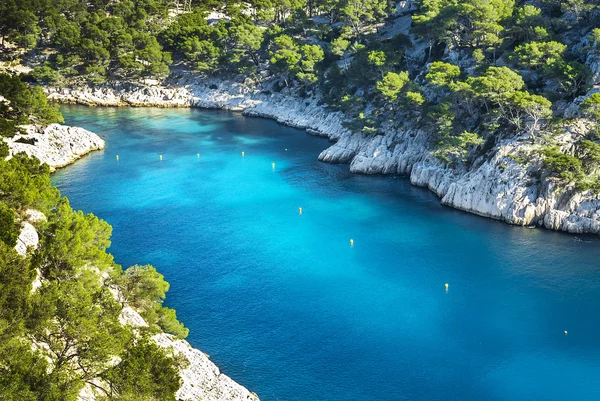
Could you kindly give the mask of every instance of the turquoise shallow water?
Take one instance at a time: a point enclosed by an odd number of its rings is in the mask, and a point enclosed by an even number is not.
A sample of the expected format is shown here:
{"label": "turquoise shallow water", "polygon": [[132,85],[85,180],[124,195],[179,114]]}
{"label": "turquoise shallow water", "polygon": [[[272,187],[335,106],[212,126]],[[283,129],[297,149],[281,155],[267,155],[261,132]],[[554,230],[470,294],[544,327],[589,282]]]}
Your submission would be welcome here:
{"label": "turquoise shallow water", "polygon": [[64,107],[66,122],[98,132],[107,142],[106,150],[94,153],[53,176],[54,181],[75,207],[96,214],[114,226],[112,252],[122,265],[152,263],[172,283],[167,302],[190,329],[189,342],[210,355],[223,371],[265,400],[600,400],[600,243],[599,239],[510,226],[440,206],[435,196],[400,177],[369,177],[349,174],[347,166],[321,164],[315,158],[328,142],[270,121],[219,111]]}

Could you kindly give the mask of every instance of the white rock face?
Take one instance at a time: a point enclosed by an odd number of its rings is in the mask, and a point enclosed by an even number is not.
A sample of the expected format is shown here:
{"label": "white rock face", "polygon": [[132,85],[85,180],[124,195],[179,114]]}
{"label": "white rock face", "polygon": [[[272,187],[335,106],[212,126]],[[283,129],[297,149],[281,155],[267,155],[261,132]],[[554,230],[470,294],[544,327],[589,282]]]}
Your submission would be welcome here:
{"label": "white rock face", "polygon": [[182,384],[176,395],[177,399],[183,401],[195,401],[199,400],[214,401],[257,401],[259,400],[256,394],[250,392],[227,376],[221,373],[217,366],[209,360],[206,354],[194,348],[186,341],[182,340],[178,340],[167,334],[162,333],[155,336],[153,338],[159,346],[172,349],[177,353],[184,356],[189,362],[189,366],[181,371]]}
{"label": "white rock face", "polygon": [[8,143],[11,155],[23,152],[30,156],[35,156],[43,163],[48,163],[52,172],[56,169],[72,163],[79,158],[93,150],[103,149],[106,143],[96,134],[82,128],[76,127],[71,127],[58,124],[52,124],[40,131],[32,126],[27,126],[27,134],[3,139]]}
{"label": "white rock face", "polygon": [[[350,172],[370,174],[407,174],[414,185],[427,187],[441,198],[441,203],[455,208],[518,225],[539,225],[550,229],[579,233],[600,233],[600,197],[589,192],[583,193],[559,185],[546,177],[538,177],[540,169],[539,159],[524,166],[514,161],[513,156],[530,154],[535,149],[527,138],[516,138],[501,142],[473,163],[470,169],[452,170],[431,155],[430,133],[416,128],[409,122],[395,122],[384,129],[385,135],[365,135],[351,132],[343,127],[344,115],[339,112],[332,112],[321,106],[318,98],[299,98],[284,90],[277,94],[271,84],[258,84],[248,80],[241,82],[205,79],[186,73],[162,86],[145,87],[125,84],[96,88],[47,89],[49,98],[62,102],[114,106],[200,107],[242,111],[246,115],[270,118],[287,125],[306,129],[309,134],[326,136],[335,143],[318,156],[319,160],[332,163],[350,163]],[[575,124],[574,129],[559,140],[564,150],[568,150],[581,136],[582,128]]]}
{"label": "white rock face", "polygon": [[28,222],[23,222],[21,231],[17,241],[17,244],[15,248],[20,255],[26,255],[27,249],[31,247],[36,250],[39,243],[39,237],[34,226]]}
{"label": "white rock face", "polygon": [[[221,373],[217,366],[209,359],[207,355],[194,348],[186,340],[179,340],[172,336],[161,332],[153,337],[154,341],[161,347],[167,348],[184,357],[190,364],[180,372],[182,383],[176,395],[177,400],[182,401],[259,401],[257,395],[250,392],[227,376]],[[121,312],[120,320],[122,324],[127,324],[138,327],[147,325],[143,318],[134,310],[127,305]]]}

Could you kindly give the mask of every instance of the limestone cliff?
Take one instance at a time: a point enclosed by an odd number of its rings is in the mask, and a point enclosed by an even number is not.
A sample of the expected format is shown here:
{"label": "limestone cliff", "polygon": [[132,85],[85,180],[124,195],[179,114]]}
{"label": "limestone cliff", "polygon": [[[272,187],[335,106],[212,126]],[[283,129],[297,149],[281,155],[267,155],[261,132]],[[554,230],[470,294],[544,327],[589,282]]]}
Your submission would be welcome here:
{"label": "limestone cliff", "polygon": [[[386,127],[384,135],[367,135],[348,131],[342,124],[346,116],[339,112],[331,112],[322,106],[319,97],[301,98],[288,91],[275,92],[269,83],[260,84],[249,80],[243,82],[201,79],[188,72],[170,80],[163,86],[144,86],[127,83],[97,88],[84,87],[78,88],[48,89],[49,98],[60,102],[110,106],[138,106],[218,108],[241,111],[246,115],[270,118],[287,125],[307,129],[307,133],[326,136],[335,143],[318,156],[321,161],[335,163],[350,163],[350,172],[370,174],[407,174],[413,184],[429,188],[440,197],[443,204],[465,211],[519,225],[539,225],[550,229],[579,233],[600,233],[600,197],[590,191],[582,192],[568,186],[559,185],[551,178],[541,174],[541,160],[534,155],[535,145],[524,135],[499,142],[472,163],[469,168],[451,169],[433,156],[430,144],[431,134],[421,129],[411,121],[399,121]],[[589,129],[583,120],[579,120],[557,139],[563,149],[568,149]],[[528,162],[518,162],[519,156]]]}
{"label": "limestone cliff", "polygon": [[[220,372],[219,368],[212,362],[206,354],[194,348],[186,341],[165,333],[159,333],[152,338],[160,346],[170,350],[187,361],[180,372],[181,378],[181,386],[176,395],[177,401],[259,401],[258,396]],[[25,255],[29,249],[37,249],[39,242],[39,237],[34,224],[46,219],[45,215],[36,210],[26,210],[26,217],[22,223],[22,227],[16,247],[17,252],[21,255]],[[120,316],[121,324],[136,327],[148,325],[136,310],[126,305],[122,310]],[[88,384],[82,390],[79,396],[79,401],[94,401],[103,394],[99,388],[103,386],[102,381],[96,381],[97,388]],[[36,291],[42,284],[39,270],[33,284],[32,291]],[[44,349],[43,344],[39,345],[40,349]]]}

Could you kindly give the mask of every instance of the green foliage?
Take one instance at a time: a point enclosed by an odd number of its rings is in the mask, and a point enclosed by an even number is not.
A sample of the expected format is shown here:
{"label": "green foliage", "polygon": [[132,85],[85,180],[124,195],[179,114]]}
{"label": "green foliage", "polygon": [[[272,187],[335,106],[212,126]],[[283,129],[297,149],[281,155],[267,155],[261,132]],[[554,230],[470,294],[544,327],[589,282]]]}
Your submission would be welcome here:
{"label": "green foliage", "polygon": [[157,272],[155,268],[149,265],[142,266],[136,265],[124,270],[119,286],[124,303],[125,302],[140,310],[153,310],[160,306],[165,298],[170,285],[164,280],[164,276]]}
{"label": "green foliage", "polygon": [[441,136],[436,145],[436,150],[433,155],[447,163],[452,164],[466,161],[465,159],[470,147],[482,144],[484,141],[482,137],[475,133],[464,131],[458,135],[441,135]]}
{"label": "green foliage", "polygon": [[521,128],[525,116],[530,118],[532,123],[530,126],[530,134],[533,138],[535,131],[538,127],[539,120],[552,116],[551,106],[551,102],[542,96],[530,94],[524,91],[515,91],[507,96],[504,103],[500,103],[500,111],[505,118],[517,128]]}
{"label": "green foliage", "polygon": [[[73,211],[66,199],[58,199],[58,191],[50,185],[48,167],[39,165],[39,161],[19,155],[9,160],[0,160],[0,264],[0,392],[6,399],[25,400],[54,399],[75,400],[82,386],[103,377],[111,378],[109,372],[117,371],[124,377],[142,377],[137,390],[141,398],[172,399],[180,384],[175,361],[161,349],[153,345],[144,346],[145,357],[144,363],[128,362],[127,357],[137,358],[132,349],[137,346],[133,331],[118,322],[122,306],[117,302],[110,287],[112,282],[103,277],[102,270],[108,270],[120,278],[120,270],[114,268],[111,256],[105,252],[109,244],[110,226],[93,216]],[[43,204],[49,220],[40,227],[40,246],[31,256],[21,257],[14,249],[16,211],[29,206],[37,207]],[[188,332],[176,319],[174,311],[161,309],[155,298],[145,303],[154,305],[159,322],[177,335],[183,336]],[[137,304],[144,304],[143,296],[158,296],[157,292],[138,292]],[[32,284],[37,269],[42,285],[32,292]],[[116,356],[122,362],[116,367],[112,367]],[[115,379],[114,386],[125,385],[123,381]],[[162,289],[169,286],[162,281]]]}
{"label": "green foliage", "polygon": [[548,32],[544,26],[545,21],[542,15],[542,10],[535,6],[527,4],[523,6],[516,8],[514,15],[514,24],[509,28],[512,34],[516,38],[523,41],[540,40],[545,40],[549,36]]}
{"label": "green foliage", "polygon": [[26,207],[34,208],[43,211],[47,211],[51,209],[56,202],[58,195],[58,190],[51,186],[49,175],[49,169],[47,165],[40,165],[38,159],[31,159],[23,154],[18,154],[8,160],[0,160],[0,201],[5,203],[10,207],[16,210]]}
{"label": "green foliage", "polygon": [[570,62],[564,62],[557,64],[555,73],[557,77],[557,81],[563,94],[568,98],[572,98],[580,94],[585,93],[589,86],[588,84],[591,78],[591,71],[587,66],[576,61],[572,61]]}
{"label": "green foliage", "polygon": [[174,358],[165,354],[157,345],[145,338],[141,338],[132,346],[128,347],[120,363],[104,372],[101,377],[110,384],[109,399],[116,399],[126,401],[147,400],[175,401],[175,393],[179,387],[179,376],[175,367],[176,362]]}
{"label": "green foliage", "polygon": [[536,70],[546,71],[551,71],[557,67],[563,60],[563,56],[567,46],[561,43],[554,41],[550,41],[546,42],[532,42],[526,43],[515,48],[515,53],[516,59],[519,65]]}
{"label": "green foliage", "polygon": [[383,95],[388,102],[393,102],[397,99],[399,95],[402,90],[410,80],[407,72],[404,71],[399,73],[389,72],[383,77],[382,81],[377,82],[376,86],[378,91]]}
{"label": "green foliage", "polygon": [[353,30],[355,35],[359,35],[364,27],[366,25],[381,21],[387,16],[387,2],[383,0],[346,0],[341,3],[341,8],[340,10],[344,20]]}
{"label": "green foliage", "polygon": [[429,107],[426,117],[430,124],[432,132],[437,133],[438,140],[445,137],[452,135],[455,117],[455,114],[451,111],[451,102],[445,102],[440,104]]}
{"label": "green foliage", "polygon": [[291,37],[287,35],[281,35],[274,38],[271,53],[271,67],[273,71],[280,74],[285,77],[286,81],[290,78],[296,78],[305,85],[309,85],[317,82],[316,70],[317,64],[324,60],[324,51],[320,46],[306,44],[301,46]]}
{"label": "green foliage", "polygon": [[542,150],[542,154],[544,157],[544,166],[562,180],[574,184],[575,188],[581,191],[591,190],[596,193],[600,193],[600,144],[589,140],[584,140],[579,143],[574,156],[569,154],[564,153],[557,147],[547,147]]}
{"label": "green foliage", "polygon": [[417,106],[422,106],[426,101],[426,100],[423,95],[419,92],[413,91],[407,91],[405,96],[410,105]]}
{"label": "green foliage", "polygon": [[7,245],[13,247],[17,244],[17,239],[19,235],[19,230],[15,223],[15,213],[9,206],[2,202],[0,202],[0,241],[4,242]]}
{"label": "green foliage", "polygon": [[581,103],[580,107],[587,115],[593,118],[598,121],[600,121],[600,93],[595,93],[585,98],[585,100]]}
{"label": "green foliage", "polygon": [[575,157],[564,153],[562,153],[557,147],[549,147],[543,150],[544,160],[544,164],[546,168],[555,173],[562,179],[569,181],[574,181],[583,175],[582,161]]}
{"label": "green foliage", "polygon": [[42,398],[37,396],[54,394],[60,396],[55,384],[50,380],[48,372],[48,364],[41,353],[33,350],[31,343],[22,337],[26,331],[26,318],[31,310],[29,300],[34,273],[28,258],[24,258],[17,254],[13,247],[0,241],[0,393],[3,399],[10,400],[29,400],[34,401]]}
{"label": "green foliage", "polygon": [[110,246],[110,237],[112,230],[111,226],[94,215],[72,210],[67,199],[62,198],[55,207],[55,212],[48,217],[48,223],[45,229],[42,241],[43,247],[39,254],[42,261],[46,276],[58,279],[70,275],[75,271],[89,265],[103,270],[112,266],[113,260],[111,255],[106,253],[106,249]]}
{"label": "green foliage", "polygon": [[53,374],[57,375],[65,394],[76,394],[83,383],[79,380],[72,380],[74,375],[86,381],[92,379],[111,366],[112,358],[121,353],[127,340],[132,336],[130,331],[122,326],[119,321],[120,306],[115,300],[108,287],[104,285],[99,273],[92,270],[80,270],[77,274],[57,280],[50,279],[43,282],[41,287],[31,296],[32,310],[29,319],[30,335],[36,342],[46,344],[48,353],[54,364]]}
{"label": "green foliage", "polygon": [[593,47],[595,53],[600,53],[600,28],[595,28],[591,31],[590,36],[590,40],[592,41]]}
{"label": "green foliage", "polygon": [[[84,2],[76,0],[59,1],[55,0],[24,1],[19,4],[17,13],[11,3],[15,0],[10,0],[5,10],[8,18],[14,19],[20,15],[19,19],[27,22],[27,29],[23,26],[18,29],[17,24],[6,31],[17,32],[23,42],[29,42],[29,46],[34,46],[37,41],[40,45],[54,47],[59,53],[53,68],[63,75],[68,76],[91,75],[89,81],[99,83],[98,70],[91,67],[109,68],[118,75],[133,76],[144,75],[165,76],[168,72],[168,66],[171,62],[169,55],[162,51],[162,45],[157,42],[156,35],[165,23],[167,15],[167,3],[162,0],[126,1],[113,2],[103,1]],[[58,56],[78,62],[64,65]],[[120,64],[121,58],[129,62],[133,59],[135,63]],[[7,36],[11,40],[11,32]],[[29,15],[33,17],[24,18]]]}
{"label": "green foliage", "polygon": [[597,169],[600,165],[600,144],[597,143],[590,140],[582,140],[580,144],[579,157],[583,162],[585,166],[589,167],[589,171]]}
{"label": "green foliage", "polygon": [[37,82],[48,84],[54,84],[58,83],[61,77],[59,73],[55,70],[47,63],[43,66],[39,66],[34,68],[33,72],[33,76]]}
{"label": "green foliage", "polygon": [[32,10],[22,5],[20,0],[5,0],[0,3],[0,35],[3,44],[5,39],[27,49],[34,47],[41,31],[38,22],[38,18]]}
{"label": "green foliage", "polygon": [[158,324],[162,330],[177,337],[178,338],[183,339],[187,337],[189,333],[189,329],[185,328],[183,324],[177,319],[176,312],[175,310],[167,307],[162,307],[157,311],[158,317]]}
{"label": "green foliage", "polygon": [[[66,198],[60,198],[58,190],[51,185],[48,165],[40,165],[40,161],[20,153],[5,161],[8,150],[5,142],[1,140],[0,160],[0,398],[8,400],[76,400],[84,384],[97,386],[101,378],[108,386],[104,390],[109,399],[172,399],[180,384],[177,369],[181,363],[146,338],[147,332],[122,326],[119,319],[123,306],[115,297],[120,283],[128,283],[132,303],[142,308],[148,305],[148,312],[141,310],[152,327],[159,326],[180,337],[187,336],[187,330],[176,318],[175,311],[161,307],[168,285],[155,270],[146,269],[150,274],[133,275],[137,281],[127,280],[106,250],[110,244],[111,226],[91,214],[74,211]],[[40,88],[30,89],[14,77],[0,75],[1,92],[11,103],[3,104],[2,113],[16,121],[42,121],[49,120],[46,100]],[[38,248],[21,257],[14,248],[20,227],[18,220],[26,208],[38,209],[46,214],[47,222],[36,223],[40,239]],[[33,288],[34,277],[39,285]]]}
{"label": "green foliage", "polygon": [[373,50],[373,51],[368,52],[368,57],[369,63],[373,65],[373,66],[380,67],[386,64],[386,56],[384,52],[382,51],[377,50]]}
{"label": "green foliage", "polygon": [[485,48],[498,46],[502,42],[500,35],[504,29],[501,22],[512,15],[515,2],[511,0],[493,0],[489,1],[475,0],[462,1],[450,0],[422,0],[420,10],[421,12],[413,17],[417,32],[433,41],[452,42],[457,46],[468,45]]}
{"label": "green foliage", "polygon": [[170,285],[164,280],[164,276],[158,273],[155,268],[149,265],[142,266],[136,265],[127,269],[119,279],[118,284],[123,303],[124,302],[138,309],[148,324],[156,324],[161,327],[164,331],[175,335],[180,338],[187,338],[188,330],[177,320],[175,311],[171,309],[162,307],[162,304]]}
{"label": "green foliage", "polygon": [[9,104],[0,105],[0,126],[3,136],[12,136],[9,130],[17,128],[15,125],[31,123],[47,124],[64,121],[61,114],[56,106],[48,103],[46,97],[41,88],[37,87],[29,87],[23,83],[18,76],[14,76],[4,73],[0,73],[0,94],[9,101]]}
{"label": "green foliage", "polygon": [[429,83],[439,86],[444,86],[448,87],[460,76],[461,72],[459,67],[445,62],[435,61],[437,62],[432,63],[426,76],[425,77]]}
{"label": "green foliage", "polygon": [[[0,155],[0,159],[3,159],[10,155],[10,150],[8,145],[5,141],[0,139]],[[0,137],[1,139],[2,135],[0,135]]]}
{"label": "green foliage", "polygon": [[332,41],[331,44],[331,49],[333,54],[339,56],[343,56],[346,51],[349,47],[350,45],[350,41],[345,38],[341,36]]}
{"label": "green foliage", "polygon": [[523,89],[525,85],[521,76],[507,67],[489,67],[483,76],[474,78],[472,77],[466,81],[471,87],[475,95],[492,102],[500,102],[508,95],[515,91]]}

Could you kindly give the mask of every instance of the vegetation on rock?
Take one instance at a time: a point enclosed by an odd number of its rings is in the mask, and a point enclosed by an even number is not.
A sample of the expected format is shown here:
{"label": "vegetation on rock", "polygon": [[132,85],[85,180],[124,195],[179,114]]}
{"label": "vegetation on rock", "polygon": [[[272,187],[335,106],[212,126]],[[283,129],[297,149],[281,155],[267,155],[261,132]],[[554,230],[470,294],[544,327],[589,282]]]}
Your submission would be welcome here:
{"label": "vegetation on rock", "polygon": [[[174,311],[161,306],[169,285],[151,266],[135,267],[123,271],[106,251],[110,244],[111,226],[93,215],[73,210],[66,199],[51,185],[48,165],[40,165],[38,160],[19,153],[8,160],[4,141],[0,153],[0,393],[5,400],[75,400],[84,385],[92,386],[110,400],[147,399],[174,400],[175,391],[179,388],[178,359],[152,342],[149,337],[162,330],[184,338],[188,332],[176,318]],[[48,105],[40,88],[30,88],[15,77],[0,75],[0,94],[10,101],[7,117],[18,123],[62,120],[56,108]],[[24,257],[14,249],[26,209],[37,209],[47,215],[47,221],[34,222],[40,238],[37,249],[30,248]],[[126,303],[138,309],[147,320],[149,328],[136,328],[121,325],[119,318],[122,308]],[[39,286],[33,287],[34,280],[39,281]]]}

